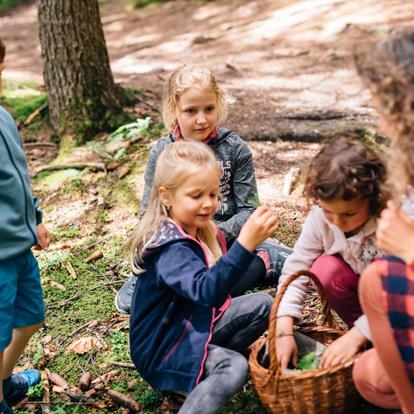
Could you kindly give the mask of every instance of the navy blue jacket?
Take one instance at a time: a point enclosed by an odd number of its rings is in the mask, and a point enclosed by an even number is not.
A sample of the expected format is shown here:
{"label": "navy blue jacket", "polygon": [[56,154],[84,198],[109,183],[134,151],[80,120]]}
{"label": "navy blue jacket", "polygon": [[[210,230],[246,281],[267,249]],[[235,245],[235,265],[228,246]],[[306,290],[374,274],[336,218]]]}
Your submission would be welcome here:
{"label": "navy blue jacket", "polygon": [[208,268],[206,256],[200,243],[187,234],[172,222],[166,221],[153,243],[147,250],[144,256],[145,273],[139,274],[132,301],[131,312],[130,342],[132,359],[141,376],[153,387],[163,390],[171,390],[189,392],[197,385],[201,377],[205,360],[207,356],[207,345],[211,337],[214,320],[218,318],[229,299],[229,294],[255,256],[235,241],[227,254],[221,257],[213,267]]}

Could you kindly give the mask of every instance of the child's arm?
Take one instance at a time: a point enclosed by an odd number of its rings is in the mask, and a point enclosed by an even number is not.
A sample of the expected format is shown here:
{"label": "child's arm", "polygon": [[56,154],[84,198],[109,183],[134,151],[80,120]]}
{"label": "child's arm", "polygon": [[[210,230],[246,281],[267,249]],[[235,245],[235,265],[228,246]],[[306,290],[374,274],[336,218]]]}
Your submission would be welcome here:
{"label": "child's arm", "polygon": [[[276,350],[279,361],[282,368],[286,368],[292,359],[293,364],[297,364],[297,347],[293,335],[293,328],[295,320],[302,321],[303,304],[306,294],[309,282],[308,277],[300,277],[289,285],[280,305],[278,314]],[[284,265],[281,276],[279,280],[278,289],[280,289],[290,275],[299,270],[308,269],[316,258],[320,256],[323,252],[323,242],[320,229],[322,225],[321,214],[320,210],[314,206],[306,219],[300,235],[295,245],[293,253],[288,257]]]}
{"label": "child's arm", "polygon": [[389,254],[396,256],[402,259],[407,263],[411,263],[414,259],[414,221],[407,216],[403,211],[397,208],[393,202],[389,201],[387,204],[387,208],[381,213],[381,217],[378,222],[377,231],[377,238],[379,247]]}
{"label": "child's arm", "polygon": [[179,295],[202,306],[217,307],[222,305],[233,288],[248,267],[251,261],[256,256],[253,252],[257,245],[267,238],[276,228],[276,218],[265,208],[261,207],[252,215],[243,227],[239,237],[233,244],[226,255],[222,256],[213,267],[208,268],[205,262],[195,253],[192,241],[173,243],[165,247],[157,262],[158,273],[163,281]]}
{"label": "child's arm", "polygon": [[[236,207],[236,212],[232,217],[225,221],[218,223],[218,226],[223,233],[227,241],[236,239],[240,232],[242,227],[252,213],[259,204],[259,200],[255,175],[251,151],[243,141],[242,145],[235,149],[234,162],[231,179],[232,193]],[[222,202],[226,203],[225,197]],[[225,180],[225,176],[221,181]]]}

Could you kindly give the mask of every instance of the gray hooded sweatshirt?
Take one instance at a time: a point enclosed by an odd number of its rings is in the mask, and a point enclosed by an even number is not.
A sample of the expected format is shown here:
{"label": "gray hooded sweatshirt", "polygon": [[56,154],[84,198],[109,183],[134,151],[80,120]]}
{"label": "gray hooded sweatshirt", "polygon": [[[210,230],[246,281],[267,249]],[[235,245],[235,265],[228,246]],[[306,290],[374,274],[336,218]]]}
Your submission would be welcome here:
{"label": "gray hooded sweatshirt", "polygon": [[27,163],[17,128],[12,117],[4,108],[0,106],[0,261],[6,260],[23,253],[37,243],[36,225],[40,223],[42,216],[38,206],[38,200],[32,196]]}
{"label": "gray hooded sweatshirt", "polygon": [[[220,163],[222,173],[220,187],[221,199],[218,210],[214,217],[227,242],[231,242],[236,239],[243,225],[259,203],[258,194],[251,152],[246,143],[235,133],[223,128],[218,128],[218,137],[209,141],[207,145],[213,150]],[[150,152],[144,176],[145,182],[144,191],[141,206],[141,217],[145,212],[148,205],[157,158],[167,145],[175,141],[175,136],[171,133],[157,141]]]}

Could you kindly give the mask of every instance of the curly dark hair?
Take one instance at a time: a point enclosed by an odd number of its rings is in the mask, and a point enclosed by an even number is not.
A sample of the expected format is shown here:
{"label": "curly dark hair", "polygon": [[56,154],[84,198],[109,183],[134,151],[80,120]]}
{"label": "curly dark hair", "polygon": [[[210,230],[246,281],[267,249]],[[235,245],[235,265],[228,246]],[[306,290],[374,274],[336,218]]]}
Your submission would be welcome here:
{"label": "curly dark hair", "polygon": [[343,200],[350,200],[361,197],[368,199],[371,216],[377,216],[384,207],[387,199],[385,192],[381,187],[386,177],[386,171],[385,166],[379,155],[372,149],[352,137],[343,136],[330,140],[324,144],[320,150],[310,163],[308,167],[304,191],[308,201],[316,202],[318,200],[326,201]]}
{"label": "curly dark hair", "polygon": [[6,47],[4,42],[0,36],[0,63],[1,65],[4,61],[6,51]]}
{"label": "curly dark hair", "polygon": [[387,162],[389,169],[388,185],[395,190],[394,192],[397,198],[406,192],[409,185],[414,186],[414,165],[413,161],[414,151],[414,29],[406,29],[384,40],[379,41],[376,45],[368,50],[362,46],[357,48],[354,55],[357,71],[370,89],[373,96],[373,104],[391,128],[391,149],[389,158]]}

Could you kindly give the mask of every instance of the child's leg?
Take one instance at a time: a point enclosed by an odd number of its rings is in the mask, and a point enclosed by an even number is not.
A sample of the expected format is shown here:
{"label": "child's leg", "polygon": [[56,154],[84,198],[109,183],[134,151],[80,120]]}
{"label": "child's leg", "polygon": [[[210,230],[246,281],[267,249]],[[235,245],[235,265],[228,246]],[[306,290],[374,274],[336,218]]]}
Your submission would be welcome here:
{"label": "child's leg", "polygon": [[331,308],[336,311],[348,326],[352,327],[354,322],[362,313],[358,297],[358,285],[359,277],[345,261],[339,256],[334,256],[324,255],[315,260],[310,270],[319,278],[325,290]]}
{"label": "child's leg", "polygon": [[[414,413],[414,388],[410,381],[396,343],[385,307],[382,295],[381,273],[380,264],[384,259],[379,262],[375,262],[366,269],[361,277],[360,286],[360,298],[363,309],[368,319],[375,349],[385,371],[388,376],[391,386],[394,389],[402,409],[405,414]],[[380,405],[380,401],[376,401],[372,400],[373,403]],[[362,382],[359,377],[359,384]]]}
{"label": "child's leg", "polygon": [[370,349],[362,354],[355,363],[353,369],[353,380],[360,394],[368,401],[377,406],[387,409],[398,409],[401,407],[396,394],[393,389],[388,376],[384,369],[379,357],[376,349]]}
{"label": "child's leg", "polygon": [[243,351],[257,339],[268,327],[268,320],[273,301],[270,295],[260,292],[241,296],[233,299],[230,306],[216,323],[214,327],[211,343],[217,345],[237,351]]}
{"label": "child's leg", "polygon": [[4,354],[3,361],[3,366],[1,371],[3,379],[7,378],[11,376],[14,368],[33,334],[37,332],[42,326],[42,324],[37,324],[25,327],[17,328],[13,330],[13,336],[11,344],[7,347],[3,354]]}
{"label": "child's leg", "polygon": [[200,413],[207,414],[213,414],[218,412],[223,406],[243,385],[247,381],[248,373],[248,364],[246,359],[240,353],[214,345],[208,344],[208,355],[205,363],[203,379],[188,396],[178,414],[196,414]]}

